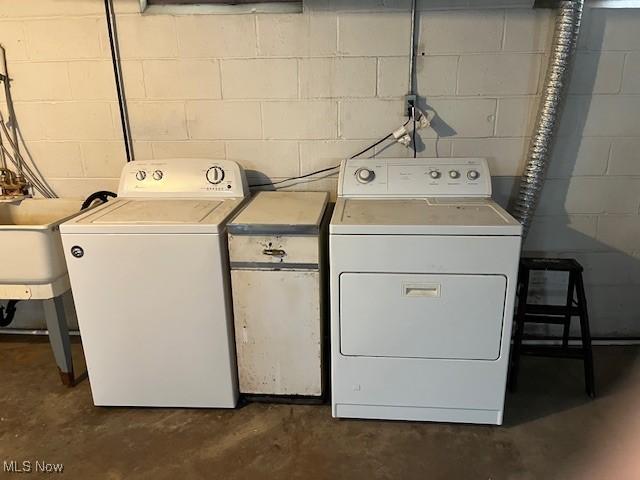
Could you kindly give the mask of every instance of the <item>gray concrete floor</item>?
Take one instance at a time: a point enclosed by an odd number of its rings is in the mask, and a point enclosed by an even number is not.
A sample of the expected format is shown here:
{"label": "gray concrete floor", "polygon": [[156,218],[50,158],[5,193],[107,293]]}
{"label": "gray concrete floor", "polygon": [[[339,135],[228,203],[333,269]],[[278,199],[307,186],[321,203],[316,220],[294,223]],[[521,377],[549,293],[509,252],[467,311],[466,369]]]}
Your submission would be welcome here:
{"label": "gray concrete floor", "polygon": [[[521,479],[640,479],[640,415],[640,349],[633,347],[600,347],[595,352],[598,398],[590,401],[583,392],[582,365],[580,361],[530,358],[523,359],[519,392],[508,395],[505,425],[501,427],[381,421],[338,420],[331,418],[329,406],[315,406],[250,404],[234,411],[111,408],[93,407],[88,380],[69,390],[60,384],[48,342],[1,336],[0,347],[0,461],[25,460],[63,463],[65,478],[152,479],[198,478],[243,479]],[[83,371],[82,350],[76,343],[74,355],[79,371]],[[1,473],[0,478],[14,478],[16,474]]]}

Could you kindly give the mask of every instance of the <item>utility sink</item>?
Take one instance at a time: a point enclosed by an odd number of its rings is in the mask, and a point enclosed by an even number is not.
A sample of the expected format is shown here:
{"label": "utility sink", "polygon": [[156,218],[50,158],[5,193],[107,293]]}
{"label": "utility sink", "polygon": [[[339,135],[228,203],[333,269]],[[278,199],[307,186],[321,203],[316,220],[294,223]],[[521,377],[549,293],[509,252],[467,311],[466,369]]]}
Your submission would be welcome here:
{"label": "utility sink", "polygon": [[71,345],[62,295],[68,291],[70,287],[59,229],[59,225],[79,214],[82,203],[81,200],[64,199],[25,199],[17,203],[0,203],[0,299],[17,301],[22,300],[41,300],[50,342],[63,384],[69,386],[75,385]]}
{"label": "utility sink", "polygon": [[28,285],[52,283],[67,273],[62,244],[59,229],[60,224],[79,214],[82,201],[74,199],[26,199],[18,203],[0,203],[0,284],[21,284]]}

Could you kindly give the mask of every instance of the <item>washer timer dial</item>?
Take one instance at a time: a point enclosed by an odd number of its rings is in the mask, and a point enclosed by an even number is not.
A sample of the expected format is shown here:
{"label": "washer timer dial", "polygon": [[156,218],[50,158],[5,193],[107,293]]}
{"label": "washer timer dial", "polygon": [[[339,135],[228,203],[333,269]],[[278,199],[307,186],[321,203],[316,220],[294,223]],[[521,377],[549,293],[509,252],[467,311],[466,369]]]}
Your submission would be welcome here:
{"label": "washer timer dial", "polygon": [[220,183],[224,180],[225,176],[225,172],[223,168],[218,166],[214,166],[209,168],[206,173],[206,177],[208,182],[215,185]]}

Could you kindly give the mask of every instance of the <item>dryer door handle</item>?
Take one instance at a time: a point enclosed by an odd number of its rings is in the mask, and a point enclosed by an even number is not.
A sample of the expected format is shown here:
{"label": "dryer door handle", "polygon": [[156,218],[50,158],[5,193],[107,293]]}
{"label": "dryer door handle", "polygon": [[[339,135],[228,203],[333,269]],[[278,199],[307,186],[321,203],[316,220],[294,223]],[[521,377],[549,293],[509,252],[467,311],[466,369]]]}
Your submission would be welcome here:
{"label": "dryer door handle", "polygon": [[403,295],[409,297],[440,297],[441,293],[441,284],[403,284]]}

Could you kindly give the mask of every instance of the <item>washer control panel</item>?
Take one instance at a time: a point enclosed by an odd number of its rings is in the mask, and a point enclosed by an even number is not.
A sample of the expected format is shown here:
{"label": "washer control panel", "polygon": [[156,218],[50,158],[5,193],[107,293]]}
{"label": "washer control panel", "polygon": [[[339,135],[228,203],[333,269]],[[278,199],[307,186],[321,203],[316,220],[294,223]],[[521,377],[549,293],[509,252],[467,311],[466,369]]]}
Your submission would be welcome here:
{"label": "washer control panel", "polygon": [[364,197],[491,197],[491,178],[487,160],[483,158],[380,158],[364,159],[359,158],[344,160],[341,166],[338,190],[338,196]]}
{"label": "washer control panel", "polygon": [[209,168],[206,173],[206,177],[208,182],[213,185],[217,185],[223,182],[226,176],[225,171],[221,166],[216,165]]}
{"label": "washer control panel", "polygon": [[179,159],[153,160],[142,160],[131,162],[125,165],[122,171],[118,191],[119,196],[132,198],[151,196],[155,198],[172,197],[176,198],[213,197],[244,197],[249,194],[247,182],[243,169],[235,162],[229,160],[187,159]]}

